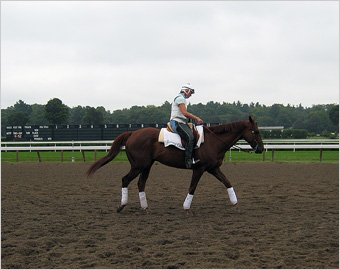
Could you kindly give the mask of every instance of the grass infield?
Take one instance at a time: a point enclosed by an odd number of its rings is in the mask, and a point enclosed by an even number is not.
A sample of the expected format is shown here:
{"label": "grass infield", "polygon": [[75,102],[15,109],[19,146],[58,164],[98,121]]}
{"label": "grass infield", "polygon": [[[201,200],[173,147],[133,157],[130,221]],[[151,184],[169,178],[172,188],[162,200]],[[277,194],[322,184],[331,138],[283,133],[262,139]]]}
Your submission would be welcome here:
{"label": "grass infield", "polygon": [[[86,162],[94,162],[96,157],[97,160],[108,153],[105,151],[87,151],[83,152],[77,151],[64,151],[63,154],[61,152],[47,151],[38,152],[19,152],[17,157],[17,152],[1,152],[1,162],[8,162],[20,162],[39,162],[39,154],[41,162],[62,162],[62,157],[64,162],[72,162],[72,157],[74,157],[74,162],[84,162],[84,156]],[[272,156],[274,162],[308,163],[320,163],[320,151],[293,151],[275,150],[274,155],[270,150],[265,153],[265,162],[272,162]],[[263,162],[263,154],[251,154],[234,150],[226,152],[225,162]],[[339,150],[322,150],[322,163],[339,163]],[[112,162],[128,162],[125,152],[120,152]]]}

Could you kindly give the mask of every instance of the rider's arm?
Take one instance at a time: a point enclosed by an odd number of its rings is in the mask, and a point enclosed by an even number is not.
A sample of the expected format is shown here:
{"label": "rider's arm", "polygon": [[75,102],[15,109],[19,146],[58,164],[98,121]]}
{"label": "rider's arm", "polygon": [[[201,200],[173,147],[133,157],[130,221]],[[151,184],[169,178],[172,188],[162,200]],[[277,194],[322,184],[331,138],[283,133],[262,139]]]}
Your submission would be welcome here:
{"label": "rider's arm", "polygon": [[188,112],[186,108],[185,104],[179,104],[179,107],[183,115],[188,118],[196,120],[198,124],[203,124],[203,120],[196,116]]}

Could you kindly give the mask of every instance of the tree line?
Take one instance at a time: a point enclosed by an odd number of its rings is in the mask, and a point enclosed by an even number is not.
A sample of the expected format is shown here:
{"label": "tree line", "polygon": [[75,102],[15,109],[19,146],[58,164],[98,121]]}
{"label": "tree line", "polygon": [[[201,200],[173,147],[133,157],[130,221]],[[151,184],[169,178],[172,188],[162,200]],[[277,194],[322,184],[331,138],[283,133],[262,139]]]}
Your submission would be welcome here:
{"label": "tree line", "polygon": [[[64,124],[75,125],[80,124],[84,125],[89,124],[148,124],[165,123],[169,121],[171,109],[171,104],[167,100],[160,106],[149,105],[147,106],[134,106],[124,109],[111,112],[103,107],[79,106],[70,108],[58,98],[52,98],[44,105],[36,104],[30,105],[21,100],[17,101],[13,106],[1,110],[1,123],[3,128],[10,125],[37,125]],[[339,104],[314,105],[311,107],[295,106],[279,104],[274,104],[271,106],[262,105],[258,103],[242,104],[240,101],[231,103],[210,101],[205,104],[188,104],[188,111],[198,116],[207,123],[226,123],[235,121],[246,120],[249,115],[253,115],[259,126],[284,126],[285,129],[301,129],[306,130],[310,133],[320,134],[325,133],[338,133],[339,129]]]}

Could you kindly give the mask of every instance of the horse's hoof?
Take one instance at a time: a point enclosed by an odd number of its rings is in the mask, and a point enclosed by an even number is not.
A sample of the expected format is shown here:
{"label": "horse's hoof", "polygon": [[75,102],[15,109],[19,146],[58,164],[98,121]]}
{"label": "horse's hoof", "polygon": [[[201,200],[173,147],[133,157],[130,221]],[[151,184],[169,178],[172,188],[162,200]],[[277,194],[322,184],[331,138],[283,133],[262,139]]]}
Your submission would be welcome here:
{"label": "horse's hoof", "polygon": [[117,213],[121,212],[124,208],[126,205],[120,205],[117,209]]}
{"label": "horse's hoof", "polygon": [[145,209],[141,208],[143,213],[148,214],[150,212],[148,208]]}
{"label": "horse's hoof", "polygon": [[237,203],[236,205],[235,203],[234,207],[234,211],[237,213],[241,213],[240,209]]}
{"label": "horse's hoof", "polygon": [[194,216],[193,212],[189,209],[187,209],[186,211],[185,209],[186,215],[187,217]]}

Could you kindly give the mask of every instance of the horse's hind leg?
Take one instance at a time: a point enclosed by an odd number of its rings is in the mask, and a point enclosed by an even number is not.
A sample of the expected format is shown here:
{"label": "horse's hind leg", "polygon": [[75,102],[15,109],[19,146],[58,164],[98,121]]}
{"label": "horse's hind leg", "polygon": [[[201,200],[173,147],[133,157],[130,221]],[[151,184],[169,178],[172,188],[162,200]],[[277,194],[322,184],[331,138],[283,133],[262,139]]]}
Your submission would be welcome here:
{"label": "horse's hind leg", "polygon": [[122,211],[127,204],[128,202],[128,186],[132,180],[136,178],[141,172],[141,170],[140,170],[132,168],[131,169],[128,174],[123,177],[122,180],[122,194],[121,203],[117,210],[117,212],[118,212]]}
{"label": "horse's hind leg", "polygon": [[145,210],[148,208],[148,207],[145,190],[146,182],[148,178],[152,165],[152,163],[150,166],[144,169],[140,175],[138,183],[139,192],[140,204],[142,209]]}

